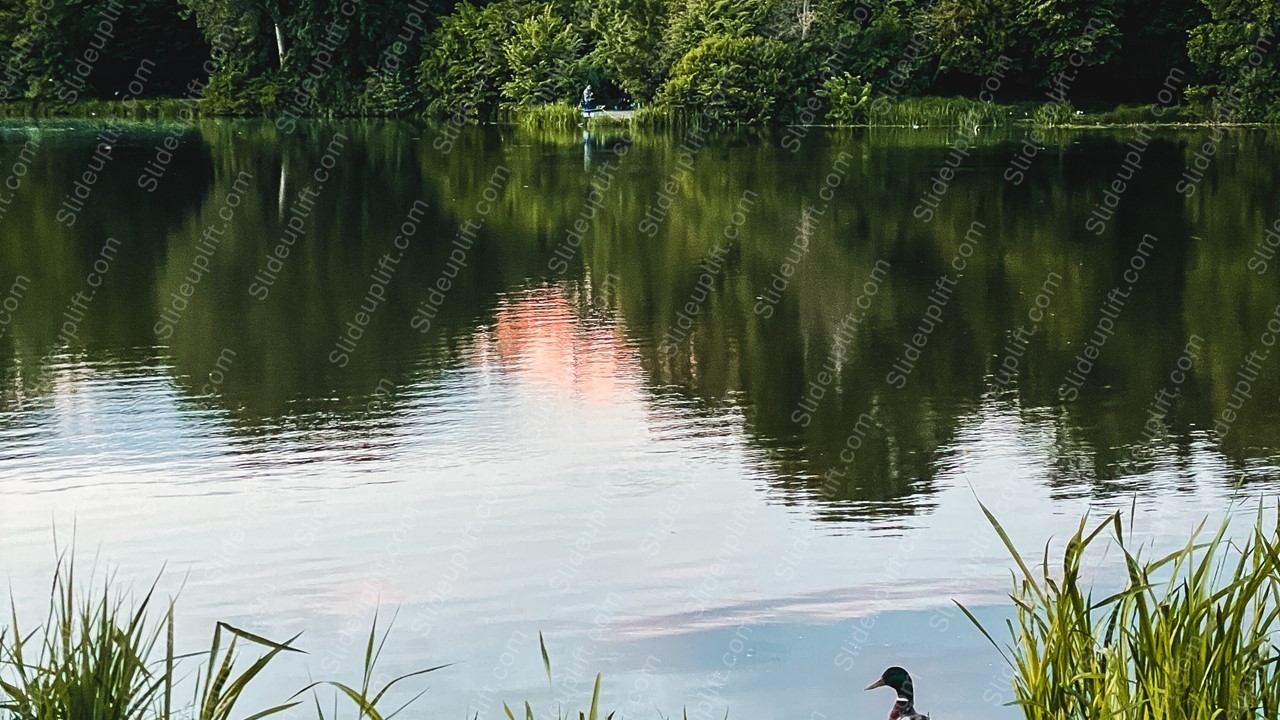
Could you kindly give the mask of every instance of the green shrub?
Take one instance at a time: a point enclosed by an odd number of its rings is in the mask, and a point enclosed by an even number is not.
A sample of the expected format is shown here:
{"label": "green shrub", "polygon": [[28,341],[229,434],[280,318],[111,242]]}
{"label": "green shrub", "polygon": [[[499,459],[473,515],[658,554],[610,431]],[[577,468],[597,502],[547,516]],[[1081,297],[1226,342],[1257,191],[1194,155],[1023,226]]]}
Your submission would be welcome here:
{"label": "green shrub", "polygon": [[517,24],[513,35],[504,45],[503,49],[507,63],[511,69],[509,78],[501,87],[503,97],[511,105],[525,107],[553,103],[574,92],[581,41],[573,27],[553,13],[550,6],[545,6],[541,11]]}
{"label": "green shrub", "polygon": [[714,124],[766,123],[774,119],[779,108],[790,93],[787,78],[793,57],[790,48],[780,41],[758,37],[737,37],[717,35],[708,38],[689,51],[672,69],[670,77],[659,93],[657,104],[680,111],[697,113]]}
{"label": "green shrub", "polygon": [[[1206,115],[1223,118],[1226,122],[1280,122],[1280,52],[1276,47],[1280,42],[1280,4],[1275,0],[1206,0],[1205,5],[1210,9],[1211,21],[1189,30],[1187,47],[1188,55],[1199,71],[1201,83],[1187,89],[1188,100],[1202,107]],[[1229,92],[1238,98],[1230,102],[1224,101]]]}
{"label": "green shrub", "polygon": [[598,0],[592,4],[591,27],[597,42],[590,54],[590,61],[635,101],[647,103],[652,99],[665,75],[666,67],[659,59],[666,4],[663,0]]}
{"label": "green shrub", "polygon": [[867,120],[872,89],[870,84],[862,81],[860,77],[845,73],[830,78],[824,83],[818,94],[826,99],[829,104],[826,117],[829,122],[836,125],[851,125],[863,123]]}
{"label": "green shrub", "polygon": [[361,100],[363,114],[390,116],[412,113],[420,107],[420,97],[411,81],[398,71],[374,69],[367,78]]}
{"label": "green shrub", "polygon": [[1033,111],[1031,120],[1034,126],[1046,128],[1067,125],[1076,121],[1076,113],[1073,105],[1069,101],[1044,103],[1040,105]]}
{"label": "green shrub", "polygon": [[[1186,97],[1198,116],[1215,122],[1230,123],[1280,123],[1280,73],[1270,68],[1258,68],[1238,75],[1234,84],[1207,85],[1194,85],[1187,88]],[[1228,91],[1235,97],[1227,96]]]}
{"label": "green shrub", "polygon": [[242,90],[247,74],[230,69],[224,69],[211,75],[202,95],[201,107],[205,114],[212,116],[245,114],[250,111],[250,104]]}
{"label": "green shrub", "polygon": [[764,35],[768,32],[767,22],[772,9],[772,3],[753,0],[685,0],[670,5],[669,21],[663,31],[659,56],[662,65],[673,68],[680,60],[706,40],[718,36],[745,38]]}
{"label": "green shrub", "polygon": [[[917,57],[911,46],[913,30],[922,22],[905,3],[889,2],[877,2],[878,8],[872,10],[870,18],[864,23],[854,19],[842,19],[823,34],[830,39],[817,51],[822,64],[837,50],[841,53],[837,58],[840,66],[852,69],[862,78],[877,88],[893,87],[900,96],[913,95],[923,91],[930,83],[929,57]],[[820,14],[819,23],[828,22],[828,18]]]}
{"label": "green shrub", "polygon": [[201,98],[201,109],[203,114],[211,116],[236,116],[274,114],[282,97],[292,96],[292,91],[284,90],[285,82],[278,72],[271,71],[254,76],[243,70],[224,69],[211,76]]}
{"label": "green shrub", "polygon": [[977,77],[984,77],[1006,52],[1012,53],[1018,44],[1019,35],[1027,29],[1022,22],[1027,15],[1017,4],[985,0],[939,0],[933,7],[926,20],[928,33],[937,51],[940,68],[946,71],[963,73]]}
{"label": "green shrub", "polygon": [[501,87],[511,79],[511,71],[503,46],[512,35],[518,22],[528,16],[527,8],[507,0],[478,8],[469,2],[462,2],[454,13],[443,18],[440,26],[429,38],[419,70],[419,88],[426,101],[427,112],[437,117],[449,116],[472,121],[494,117],[501,101]]}

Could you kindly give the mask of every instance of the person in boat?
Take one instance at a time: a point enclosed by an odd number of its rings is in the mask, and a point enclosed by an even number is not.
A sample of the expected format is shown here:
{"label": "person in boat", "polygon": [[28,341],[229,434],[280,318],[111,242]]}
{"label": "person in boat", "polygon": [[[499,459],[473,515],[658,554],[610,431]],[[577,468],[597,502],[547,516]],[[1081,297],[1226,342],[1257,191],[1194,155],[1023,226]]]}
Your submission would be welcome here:
{"label": "person in boat", "polygon": [[588,83],[582,94],[582,109],[588,111],[594,110],[593,104],[594,96],[590,85]]}

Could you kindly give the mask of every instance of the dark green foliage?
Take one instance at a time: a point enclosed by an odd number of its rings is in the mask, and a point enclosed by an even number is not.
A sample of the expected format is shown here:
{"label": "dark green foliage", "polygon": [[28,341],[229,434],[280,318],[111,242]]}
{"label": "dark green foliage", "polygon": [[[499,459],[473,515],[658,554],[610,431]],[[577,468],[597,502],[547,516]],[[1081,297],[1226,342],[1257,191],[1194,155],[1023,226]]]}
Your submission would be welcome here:
{"label": "dark green foliage", "polygon": [[789,49],[783,42],[754,36],[742,38],[725,35],[716,35],[706,39],[686,54],[672,69],[671,76],[660,92],[658,100],[659,104],[675,109],[698,114],[714,123],[767,123],[774,118],[788,95],[787,75],[794,59]]}
{"label": "dark green foliage", "polygon": [[505,41],[513,35],[516,25],[530,14],[519,5],[507,0],[479,8],[468,2],[461,3],[453,14],[447,17],[431,37],[420,68],[421,87],[429,113],[441,117],[447,116],[470,120],[494,117],[500,104],[502,86],[511,80],[511,73],[504,47]]}
{"label": "dark green foliage", "polygon": [[412,76],[402,71],[384,70],[374,69],[366,80],[366,88],[362,94],[364,101],[364,108],[367,114],[385,116],[394,116],[411,114],[420,107],[420,96]]}
{"label": "dark green foliage", "polygon": [[1099,93],[1109,103],[1129,102],[1154,103],[1171,69],[1191,70],[1187,52],[1188,29],[1197,27],[1209,19],[1209,13],[1201,0],[1173,0],[1157,3],[1140,0],[1128,0],[1118,24],[1123,38],[1116,54],[1104,69],[1111,84]]}
{"label": "dark green foliage", "polygon": [[587,60],[620,87],[633,101],[646,102],[652,99],[665,75],[665,71],[659,57],[665,12],[665,0],[601,0],[594,6],[590,27],[599,39]]}
{"label": "dark green foliage", "polygon": [[935,46],[940,68],[943,72],[955,72],[984,77],[1003,54],[1011,52],[1019,43],[1019,12],[1017,6],[997,0],[939,0],[928,20],[929,34]]}
{"label": "dark green foliage", "polygon": [[260,4],[244,0],[181,0],[189,15],[193,18],[212,46],[218,49],[219,66],[224,70],[243,73],[257,72],[268,66],[279,66],[278,58],[274,56],[273,26]]}
{"label": "dark green foliage", "polygon": [[548,104],[572,94],[577,79],[580,41],[573,27],[553,14],[550,6],[546,6],[538,13],[524,20],[517,25],[513,36],[504,44],[503,49],[510,71],[510,79],[502,85],[502,95],[509,104],[519,107],[530,107]]}
{"label": "dark green foliage", "polygon": [[[1067,0],[1053,3],[1036,2],[1028,3],[1015,30],[1023,42],[1030,45],[1021,54],[1029,59],[1029,68],[1053,77],[1061,72],[1070,75],[1082,67],[1092,67],[1107,63],[1118,49],[1121,39],[1116,23],[1121,12],[1119,0]],[[1040,84],[1049,85],[1052,81],[1047,79]],[[1079,57],[1078,61],[1071,60],[1073,56]]]}
{"label": "dark green foliage", "polygon": [[1211,15],[1210,21],[1191,30],[1187,52],[1202,76],[1202,82],[1188,92],[1188,97],[1204,106],[1213,115],[1228,121],[1280,121],[1280,75],[1276,49],[1280,27],[1280,3],[1275,0],[1203,0]]}
{"label": "dark green foliage", "polygon": [[274,52],[274,26],[260,4],[244,0],[181,0],[215,50],[216,64],[201,95],[206,101],[204,111],[210,114],[245,114],[262,112],[264,102],[273,102],[275,94],[269,86],[272,78],[263,74],[280,66],[280,58]]}
{"label": "dark green foliage", "polygon": [[[1271,47],[1280,28],[1280,0],[643,0],[305,0],[8,0],[0,10],[0,99],[36,100],[42,106],[124,97],[142,62],[155,63],[146,82],[134,86],[141,98],[201,96],[204,115],[265,115],[285,124],[301,116],[430,115],[466,122],[497,119],[501,110],[577,101],[583,85],[591,83],[599,103],[642,106],[660,102],[653,119],[675,108],[706,110],[714,122],[795,122],[824,111],[814,98],[827,81],[846,73],[870,84],[880,109],[914,96],[954,96],[1008,104],[1066,100],[1085,108],[1156,102],[1172,71],[1195,73],[1173,83],[1174,106],[1186,95],[1201,116],[1241,121],[1280,121],[1280,66]],[[81,62],[103,17],[114,13],[112,35],[89,68]]]}
{"label": "dark green foliage", "polygon": [[180,94],[189,79],[185,76],[209,53],[195,24],[182,18],[177,0],[19,0],[5,3],[0,13],[0,97],[34,99],[72,104],[82,99],[116,97],[128,94],[131,80],[140,79],[133,89],[140,97]]}
{"label": "dark green foliage", "polygon": [[1068,75],[1067,84],[1074,84],[1081,69],[1107,63],[1118,49],[1121,39],[1116,21],[1120,14],[1119,0],[1079,0],[1047,3],[1039,2],[1018,3],[1005,0],[940,0],[934,7],[927,24],[938,55],[941,71],[960,73],[979,78],[1014,70],[1021,73],[1016,82],[1025,86],[1051,86],[1061,73]]}
{"label": "dark green foliage", "polygon": [[221,70],[210,77],[209,82],[202,95],[203,99],[201,106],[203,114],[214,116],[256,115],[264,113],[275,107],[280,87],[276,79],[276,73],[270,72],[255,76],[246,70],[229,68]]}
{"label": "dark green foliage", "polygon": [[287,7],[278,3],[247,0],[182,0],[201,28],[210,44],[223,51],[205,94],[209,113],[261,113],[289,117],[301,114],[386,114],[413,111],[421,105],[416,78],[423,42],[444,7],[435,1],[364,0],[357,2],[318,0]]}
{"label": "dark green foliage", "polygon": [[773,9],[770,0],[690,0],[684,1],[670,0],[668,25],[663,35],[660,56],[664,65],[671,68],[674,76],[675,65],[704,40],[718,35],[739,38],[765,34],[766,25]]}
{"label": "dark green foliage", "polygon": [[[912,36],[918,27],[923,28],[924,15],[904,0],[890,0],[870,3],[835,2],[820,6],[806,46],[806,60],[820,75],[824,68],[831,67],[833,72],[847,70],[871,83],[873,87],[907,95],[918,93],[927,88],[934,73],[933,61],[923,33],[913,47]],[[806,82],[811,91],[822,82],[815,77]]]}

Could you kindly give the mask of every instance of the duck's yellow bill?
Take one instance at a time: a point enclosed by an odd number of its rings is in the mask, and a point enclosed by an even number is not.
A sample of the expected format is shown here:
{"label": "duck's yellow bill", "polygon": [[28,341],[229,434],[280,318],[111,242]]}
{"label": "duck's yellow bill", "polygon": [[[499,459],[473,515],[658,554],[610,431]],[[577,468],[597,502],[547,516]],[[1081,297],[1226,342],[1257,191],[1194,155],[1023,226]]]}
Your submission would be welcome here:
{"label": "duck's yellow bill", "polygon": [[872,684],[868,686],[865,690],[876,689],[874,688],[882,687],[886,685],[886,684],[882,677]]}

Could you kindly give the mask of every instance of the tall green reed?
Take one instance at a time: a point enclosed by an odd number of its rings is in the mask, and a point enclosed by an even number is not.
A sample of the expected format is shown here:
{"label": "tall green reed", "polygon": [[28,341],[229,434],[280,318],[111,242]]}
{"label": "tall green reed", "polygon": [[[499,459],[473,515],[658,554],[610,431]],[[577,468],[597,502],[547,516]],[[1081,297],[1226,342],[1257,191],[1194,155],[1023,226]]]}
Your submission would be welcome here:
{"label": "tall green reed", "polygon": [[[390,690],[404,680],[430,673],[451,666],[445,664],[404,674],[390,680],[379,689],[374,690],[374,673],[394,623],[394,616],[380,640],[377,633],[378,623],[376,612],[366,645],[361,683],[358,688],[339,681],[328,680],[313,682],[296,693],[295,698],[322,686],[330,686],[351,701],[357,710],[359,719],[381,720],[393,718],[418,700],[426,691],[421,691],[396,710],[384,715],[379,709],[379,704]],[[312,692],[318,720],[330,720],[338,716],[336,706],[332,715],[325,715],[317,695]]]}
{"label": "tall green reed", "polygon": [[[597,673],[594,684],[592,696],[588,712],[578,712],[578,720],[599,720],[599,704],[601,689],[602,675]],[[548,651],[541,633],[539,633],[539,643],[542,660],[549,686],[553,685],[552,667]],[[526,701],[524,705],[525,720],[537,720],[530,704]],[[517,720],[516,715],[505,701],[502,708],[509,720]],[[557,713],[557,720],[571,720],[571,715],[560,709]],[[604,720],[613,720],[615,713],[611,711]]]}
{"label": "tall green reed", "polygon": [[[1168,554],[1150,559],[1132,540],[1133,513],[1129,517],[1130,537],[1126,537],[1122,514],[1114,512],[1089,531],[1087,515],[1065,545],[1060,573],[1051,568],[1049,543],[1035,572],[1024,560],[997,519],[985,506],[981,507],[1018,568],[1012,593],[1016,619],[1007,621],[1011,642],[1003,649],[967,608],[960,607],[1013,668],[1015,701],[1029,720],[1236,720],[1280,717],[1280,651],[1275,643],[1280,626],[1280,545],[1274,513],[1270,518],[1261,506],[1243,544],[1228,540],[1229,517],[1209,540],[1203,540],[1205,521],[1198,526],[1184,546]],[[1082,566],[1090,550],[1119,549],[1127,575],[1123,587],[1099,600],[1082,583]]]}
{"label": "tall green reed", "polygon": [[122,596],[112,597],[107,589],[78,596],[75,566],[63,556],[59,560],[51,590],[51,600],[42,633],[35,630],[24,634],[11,599],[11,636],[0,632],[0,666],[11,669],[8,679],[0,678],[0,711],[17,720],[42,720],[55,717],[76,720],[130,720],[144,717],[164,687],[163,680],[148,665],[160,635],[160,626],[147,623],[147,614],[155,588],[154,583],[134,609],[128,608]]}
{"label": "tall green reed", "polygon": [[[203,678],[197,678],[191,707],[193,717],[199,720],[230,720],[233,711],[251,682],[260,675],[277,656],[284,652],[302,652],[289,645],[301,635],[295,635],[282,645],[227,624],[218,622],[205,661]],[[164,679],[165,691],[163,714],[157,716],[163,720],[172,717],[172,695],[175,682],[173,644],[173,616],[172,604],[166,620],[168,642],[166,648]],[[269,649],[247,668],[233,675],[238,657],[237,643],[242,642]],[[298,705],[302,701],[290,701],[252,714],[246,720],[255,720],[279,713]],[[230,636],[230,643],[223,649],[223,632]]]}
{"label": "tall green reed", "polygon": [[[10,598],[9,628],[0,627],[0,720],[170,720],[180,715],[195,720],[260,720],[302,704],[302,695],[312,694],[320,720],[337,717],[339,699],[352,705],[358,720],[388,720],[422,696],[421,692],[394,712],[384,713],[380,707],[388,692],[402,681],[441,669],[444,665],[408,673],[374,688],[375,671],[395,619],[379,638],[376,613],[371,626],[360,684],[352,686],[332,679],[309,684],[278,705],[254,712],[238,710],[247,691],[283,654],[306,654],[294,645],[299,634],[279,643],[222,622],[217,623],[207,652],[182,655],[176,653],[174,641],[175,607],[173,601],[156,620],[153,602],[159,578],[135,604],[123,593],[111,594],[112,579],[109,575],[100,587],[81,592],[75,564],[63,552],[56,563],[46,621],[29,631],[20,623],[15,602]],[[191,702],[175,705],[175,694],[182,683],[179,666],[187,659],[199,657],[204,665],[193,675]],[[323,685],[336,690],[334,712],[322,711],[316,689]],[[242,663],[244,650],[251,650],[256,656]]]}

